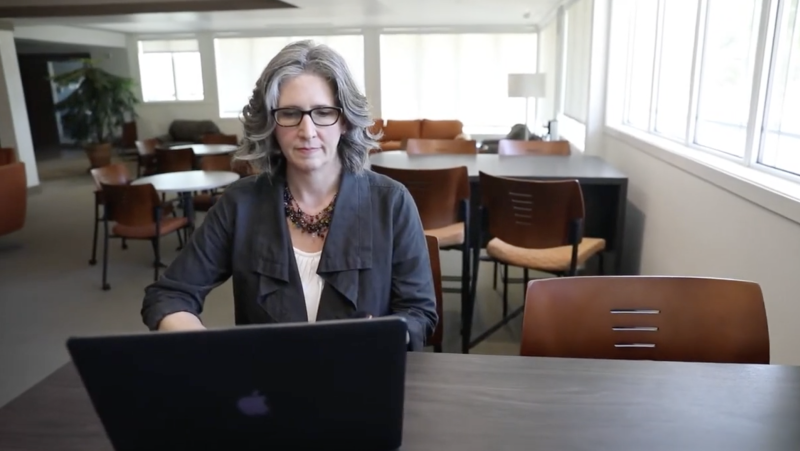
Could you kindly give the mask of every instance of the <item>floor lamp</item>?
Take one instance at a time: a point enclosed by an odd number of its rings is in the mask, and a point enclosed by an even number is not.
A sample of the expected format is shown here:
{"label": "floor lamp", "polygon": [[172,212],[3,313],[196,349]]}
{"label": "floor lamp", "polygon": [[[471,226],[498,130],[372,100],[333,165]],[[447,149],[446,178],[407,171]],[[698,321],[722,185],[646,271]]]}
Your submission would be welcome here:
{"label": "floor lamp", "polygon": [[528,119],[529,103],[529,98],[540,98],[545,97],[546,93],[545,77],[545,73],[535,73],[533,74],[524,73],[520,74],[508,74],[508,98],[525,98],[525,141],[529,139]]}

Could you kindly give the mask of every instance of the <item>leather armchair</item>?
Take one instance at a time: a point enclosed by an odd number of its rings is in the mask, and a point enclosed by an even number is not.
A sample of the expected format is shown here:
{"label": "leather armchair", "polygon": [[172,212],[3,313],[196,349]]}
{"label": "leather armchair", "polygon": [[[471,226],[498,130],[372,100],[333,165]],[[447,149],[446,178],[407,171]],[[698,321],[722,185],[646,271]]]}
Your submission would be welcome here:
{"label": "leather armchair", "polygon": [[13,162],[9,164],[0,165],[0,236],[12,233],[21,229],[24,225],[26,217],[27,203],[27,181],[25,169],[25,164],[21,162]]}

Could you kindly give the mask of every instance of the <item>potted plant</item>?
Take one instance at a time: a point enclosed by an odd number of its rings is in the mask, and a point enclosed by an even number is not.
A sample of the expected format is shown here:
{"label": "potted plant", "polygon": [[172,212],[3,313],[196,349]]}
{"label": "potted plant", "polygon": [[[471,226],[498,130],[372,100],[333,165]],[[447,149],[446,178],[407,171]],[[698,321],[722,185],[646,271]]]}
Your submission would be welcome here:
{"label": "potted plant", "polygon": [[95,60],[82,59],[83,66],[78,69],[49,78],[60,88],[75,87],[67,97],[55,104],[55,109],[62,114],[62,123],[65,130],[73,139],[84,147],[93,169],[110,164],[112,151],[112,142],[115,135],[126,121],[136,118],[135,105],[139,102],[132,89],[134,83],[132,79],[112,74],[96,66]]}

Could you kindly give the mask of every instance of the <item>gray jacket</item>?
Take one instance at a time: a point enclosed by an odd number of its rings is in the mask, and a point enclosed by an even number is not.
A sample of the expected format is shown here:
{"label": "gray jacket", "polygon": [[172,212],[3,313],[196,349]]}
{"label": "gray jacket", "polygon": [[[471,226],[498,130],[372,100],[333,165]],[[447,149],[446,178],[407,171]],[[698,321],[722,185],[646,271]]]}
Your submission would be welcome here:
{"label": "gray jacket", "polygon": [[[236,324],[249,324],[308,321],[303,292],[285,216],[283,202],[284,175],[261,175],[242,179],[228,187],[192,236],[190,241],[158,281],[147,287],[142,310],[143,322],[154,331],[163,317],[174,312],[185,311],[200,315],[208,291],[232,277]],[[427,247],[418,210],[404,185],[366,169],[361,175],[343,174],[330,228],[322,252],[318,272],[325,282],[319,305],[318,320],[344,319],[366,313],[376,316],[397,315],[407,320],[410,350],[421,350],[437,323],[434,291]]]}

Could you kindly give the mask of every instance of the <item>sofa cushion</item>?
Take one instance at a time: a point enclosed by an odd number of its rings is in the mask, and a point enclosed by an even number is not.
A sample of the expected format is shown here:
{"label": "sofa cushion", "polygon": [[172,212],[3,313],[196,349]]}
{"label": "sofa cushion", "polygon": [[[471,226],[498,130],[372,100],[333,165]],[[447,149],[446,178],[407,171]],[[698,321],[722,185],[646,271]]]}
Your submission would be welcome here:
{"label": "sofa cushion", "polygon": [[421,122],[421,133],[420,137],[426,139],[457,139],[455,138],[463,132],[463,125],[461,121],[455,120],[431,120],[423,119]]}
{"label": "sofa cushion", "polygon": [[382,141],[399,141],[405,139],[416,138],[420,138],[420,125],[421,121],[417,120],[388,120],[383,128],[384,134]]}

